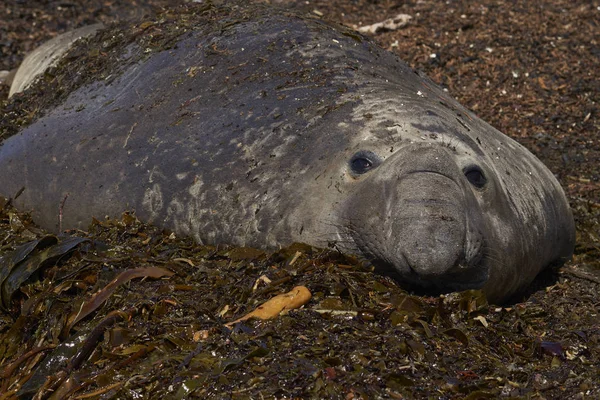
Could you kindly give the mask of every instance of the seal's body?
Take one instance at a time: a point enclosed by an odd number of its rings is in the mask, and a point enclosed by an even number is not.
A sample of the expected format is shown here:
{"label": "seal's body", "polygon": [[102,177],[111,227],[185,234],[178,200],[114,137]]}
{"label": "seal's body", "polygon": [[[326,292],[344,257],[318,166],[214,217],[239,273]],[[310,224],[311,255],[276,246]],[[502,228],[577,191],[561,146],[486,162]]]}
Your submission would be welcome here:
{"label": "seal's body", "polygon": [[[57,229],[59,204],[69,194],[62,211],[62,228],[86,228],[92,217],[117,216],[131,208],[139,218],[203,242],[272,247],[298,242],[328,246],[362,256],[403,283],[447,291],[483,287],[490,301],[500,301],[526,286],[544,267],[570,258],[574,244],[574,222],[564,194],[553,174],[529,151],[473,115],[425,77],[414,72],[396,56],[350,30],[285,12],[260,8],[258,13],[247,12],[242,20],[183,31],[173,47],[130,63],[108,81],[100,80],[74,90],[65,101],[0,146],[0,191],[9,196],[24,186],[25,190],[15,203],[21,208],[31,210],[35,220],[46,228]],[[146,50],[134,42],[120,49],[124,61]]]}

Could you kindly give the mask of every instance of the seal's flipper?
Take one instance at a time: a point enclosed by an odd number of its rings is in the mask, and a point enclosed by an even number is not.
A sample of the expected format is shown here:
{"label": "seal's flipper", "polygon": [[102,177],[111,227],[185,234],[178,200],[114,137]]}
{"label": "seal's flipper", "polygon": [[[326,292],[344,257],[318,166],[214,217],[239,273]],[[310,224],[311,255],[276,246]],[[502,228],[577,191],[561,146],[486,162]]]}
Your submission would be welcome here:
{"label": "seal's flipper", "polygon": [[46,42],[26,56],[19,68],[17,70],[12,81],[9,93],[9,97],[16,93],[22,92],[30,86],[36,78],[50,67],[56,64],[62,55],[66,53],[73,43],[79,39],[90,36],[103,27],[103,23],[99,23],[86,26],[62,34]]}

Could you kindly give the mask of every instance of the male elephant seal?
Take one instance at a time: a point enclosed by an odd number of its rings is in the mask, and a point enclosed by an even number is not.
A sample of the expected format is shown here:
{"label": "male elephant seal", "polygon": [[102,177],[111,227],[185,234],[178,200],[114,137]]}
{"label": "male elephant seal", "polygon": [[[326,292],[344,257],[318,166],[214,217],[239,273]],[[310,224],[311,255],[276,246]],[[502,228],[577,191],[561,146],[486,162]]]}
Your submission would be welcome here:
{"label": "male elephant seal", "polygon": [[[138,218],[195,238],[199,242],[274,247],[298,241],[318,246],[335,246],[342,251],[365,257],[381,270],[405,284],[443,291],[482,287],[491,301],[500,302],[525,286],[545,267],[570,258],[574,245],[574,223],[565,195],[552,173],[526,149],[476,117],[429,80],[413,71],[401,59],[347,28],[268,7],[189,6],[177,12],[169,11],[155,23],[146,22],[130,29],[102,31],[84,47],[95,66],[75,72],[78,77],[94,74],[94,79],[73,89],[43,116],[5,141],[0,150],[0,189],[5,196],[26,188],[15,204],[31,211],[35,220],[47,229],[57,229],[59,206],[68,194],[63,210],[62,228],[86,228],[92,217],[119,216],[125,209],[134,209]],[[51,83],[68,81],[59,71],[73,67],[64,62]],[[168,34],[160,51],[153,46]],[[110,67],[97,67],[103,58]]]}

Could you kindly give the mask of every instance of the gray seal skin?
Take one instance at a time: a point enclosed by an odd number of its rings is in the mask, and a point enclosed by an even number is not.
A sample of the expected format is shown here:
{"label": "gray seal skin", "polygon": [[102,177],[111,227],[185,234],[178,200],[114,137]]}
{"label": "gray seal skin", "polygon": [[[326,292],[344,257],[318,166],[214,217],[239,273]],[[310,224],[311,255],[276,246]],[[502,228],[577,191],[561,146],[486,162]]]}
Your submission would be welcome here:
{"label": "gray seal skin", "polygon": [[565,195],[552,173],[526,149],[465,109],[427,78],[413,71],[398,57],[347,28],[273,9],[260,8],[234,23],[226,19],[216,30],[200,24],[183,32],[173,47],[133,62],[126,62],[145,49],[133,42],[122,47],[123,69],[109,80],[99,80],[74,90],[65,101],[0,146],[0,191],[8,197],[24,186],[25,190],[15,203],[22,209],[31,210],[34,220],[47,229],[57,230],[59,206],[68,193],[63,210],[62,228],[86,228],[93,217],[119,217],[124,210],[133,209],[140,219],[192,237],[204,244],[222,243],[273,248],[295,242],[334,247],[370,260],[380,271],[397,279],[401,284],[444,292],[481,287],[491,302],[501,302],[526,287],[543,268],[569,260],[574,246],[574,222]]}

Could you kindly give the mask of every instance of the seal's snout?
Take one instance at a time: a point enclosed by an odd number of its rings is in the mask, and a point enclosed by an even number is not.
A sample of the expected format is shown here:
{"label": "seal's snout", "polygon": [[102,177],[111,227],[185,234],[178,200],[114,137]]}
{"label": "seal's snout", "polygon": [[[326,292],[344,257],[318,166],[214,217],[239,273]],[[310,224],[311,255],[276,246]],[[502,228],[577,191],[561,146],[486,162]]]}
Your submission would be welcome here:
{"label": "seal's snout", "polygon": [[405,219],[400,236],[403,243],[400,248],[402,255],[411,271],[425,279],[443,275],[448,270],[453,269],[462,263],[463,253],[464,231],[461,226],[457,226],[452,218],[432,216],[423,218]]}
{"label": "seal's snout", "polygon": [[446,274],[461,268],[469,264],[465,259],[465,248],[467,232],[464,202],[459,186],[451,179],[438,173],[430,172],[410,173],[402,179],[398,187],[398,198],[395,206],[392,229],[395,235],[396,249],[400,252],[412,274],[416,274],[416,279],[430,281],[442,277]]}

